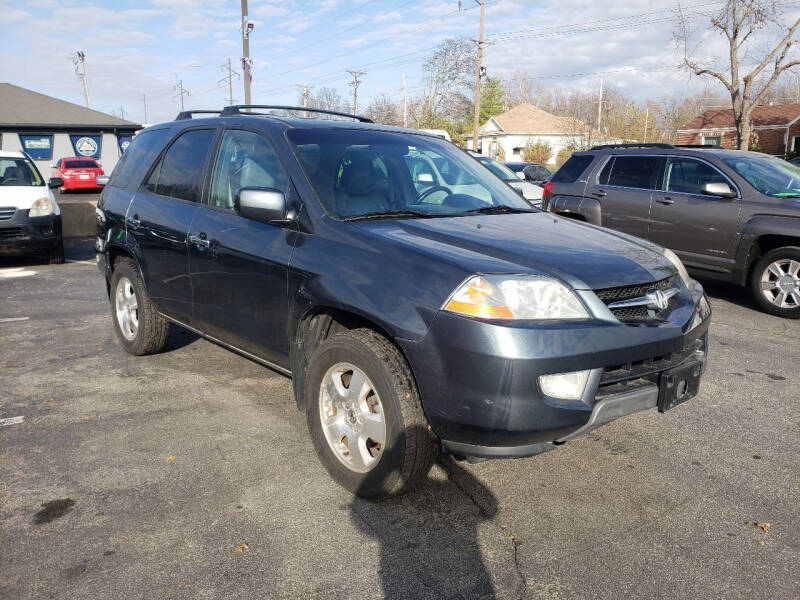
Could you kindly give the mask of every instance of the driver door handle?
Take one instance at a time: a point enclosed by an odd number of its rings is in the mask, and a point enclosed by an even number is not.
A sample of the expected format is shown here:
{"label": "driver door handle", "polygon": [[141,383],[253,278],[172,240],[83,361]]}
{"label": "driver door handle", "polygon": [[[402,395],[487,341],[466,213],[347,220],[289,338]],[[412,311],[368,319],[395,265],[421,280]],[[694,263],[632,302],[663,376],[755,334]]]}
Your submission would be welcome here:
{"label": "driver door handle", "polygon": [[664,205],[669,205],[674,204],[674,200],[670,197],[669,196],[665,196],[661,198],[656,198],[656,202],[657,202]]}
{"label": "driver door handle", "polygon": [[604,190],[600,189],[602,190],[597,190],[592,193],[593,196],[600,198],[604,197],[608,194]]}
{"label": "driver door handle", "polygon": [[188,239],[189,243],[194,244],[200,247],[206,248],[210,246],[210,242],[207,238],[207,234],[204,232],[199,233],[201,234],[195,235],[189,235]]}

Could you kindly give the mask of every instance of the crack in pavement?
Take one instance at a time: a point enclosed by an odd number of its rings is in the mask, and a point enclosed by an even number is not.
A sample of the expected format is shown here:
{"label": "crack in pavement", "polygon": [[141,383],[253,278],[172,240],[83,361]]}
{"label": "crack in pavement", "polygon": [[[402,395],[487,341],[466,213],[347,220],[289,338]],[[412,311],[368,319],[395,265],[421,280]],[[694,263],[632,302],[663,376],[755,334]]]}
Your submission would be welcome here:
{"label": "crack in pavement", "polygon": [[524,597],[528,588],[528,583],[519,563],[519,558],[518,554],[520,543],[516,535],[512,532],[504,525],[494,520],[494,511],[488,510],[465,484],[459,480],[457,473],[444,461],[440,460],[439,463],[448,474],[448,478],[477,508],[481,514],[492,526],[496,528],[511,541],[513,550],[514,569],[520,582],[520,588],[516,597],[520,600]]}

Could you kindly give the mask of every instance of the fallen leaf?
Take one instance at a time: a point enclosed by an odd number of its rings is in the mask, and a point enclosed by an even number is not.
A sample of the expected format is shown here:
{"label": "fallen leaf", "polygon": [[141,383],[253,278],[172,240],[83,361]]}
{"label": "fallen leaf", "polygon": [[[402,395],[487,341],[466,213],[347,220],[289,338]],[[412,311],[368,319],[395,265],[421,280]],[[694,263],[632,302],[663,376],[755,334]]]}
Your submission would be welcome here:
{"label": "fallen leaf", "polygon": [[246,543],[242,543],[242,544],[234,548],[233,553],[243,554],[245,550],[249,548],[248,544]]}
{"label": "fallen leaf", "polygon": [[48,403],[55,401],[55,398],[53,397],[48,398],[45,402]]}
{"label": "fallen leaf", "polygon": [[176,455],[171,454],[167,456],[167,461],[172,461],[176,459],[177,458]]}
{"label": "fallen leaf", "polygon": [[765,522],[757,522],[759,523],[755,523],[755,526],[760,528],[766,533],[768,532],[771,526],[771,523]]}
{"label": "fallen leaf", "polygon": [[764,546],[765,544],[765,542],[764,541],[760,541],[758,542],[759,546]]}

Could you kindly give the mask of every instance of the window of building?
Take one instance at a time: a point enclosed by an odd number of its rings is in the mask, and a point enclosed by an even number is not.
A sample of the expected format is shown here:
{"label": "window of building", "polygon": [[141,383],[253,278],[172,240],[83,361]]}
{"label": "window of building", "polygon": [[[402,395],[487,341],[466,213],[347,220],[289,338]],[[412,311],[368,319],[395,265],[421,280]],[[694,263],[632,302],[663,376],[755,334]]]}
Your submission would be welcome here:
{"label": "window of building", "polygon": [[708,145],[721,146],[721,138],[720,134],[715,136],[703,136],[703,145]]}
{"label": "window of building", "polygon": [[795,152],[800,152],[800,136],[794,136],[792,142],[791,146],[790,151]]}

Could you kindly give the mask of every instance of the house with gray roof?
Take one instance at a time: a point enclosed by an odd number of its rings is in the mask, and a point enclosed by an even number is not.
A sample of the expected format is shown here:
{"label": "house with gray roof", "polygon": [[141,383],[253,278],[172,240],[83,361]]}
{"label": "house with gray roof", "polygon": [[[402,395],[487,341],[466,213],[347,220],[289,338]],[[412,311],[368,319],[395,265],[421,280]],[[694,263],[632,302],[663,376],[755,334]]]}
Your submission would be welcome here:
{"label": "house with gray roof", "polygon": [[71,156],[84,156],[94,158],[99,161],[106,173],[110,173],[134,135],[142,126],[132,122],[8,83],[0,83],[0,150],[23,150],[29,154],[45,178],[50,175],[50,166],[61,158]]}

